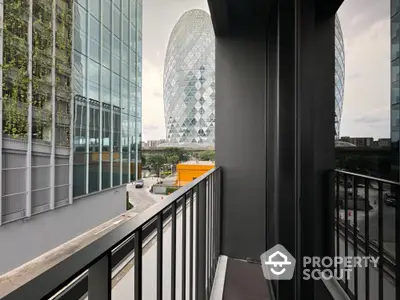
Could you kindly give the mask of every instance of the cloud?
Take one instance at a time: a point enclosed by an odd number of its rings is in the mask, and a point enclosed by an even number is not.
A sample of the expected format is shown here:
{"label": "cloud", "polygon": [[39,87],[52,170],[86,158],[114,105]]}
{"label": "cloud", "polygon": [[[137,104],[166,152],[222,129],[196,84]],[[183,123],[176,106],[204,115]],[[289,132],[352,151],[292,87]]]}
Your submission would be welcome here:
{"label": "cloud", "polygon": [[[341,127],[340,132],[341,136],[359,136],[386,137],[390,137],[390,20],[388,14],[386,19],[376,21],[369,25],[367,30],[359,31],[358,35],[347,34],[352,31],[351,22],[342,22],[342,28],[344,37],[345,51],[345,65],[346,71],[343,109]],[[353,22],[360,22],[363,17],[358,21],[355,16]]]}
{"label": "cloud", "polygon": [[353,121],[358,123],[362,123],[366,124],[367,123],[371,124],[376,125],[376,123],[386,123],[381,125],[386,126],[386,124],[389,118],[389,112],[386,108],[382,108],[380,109],[374,110],[367,113],[363,115],[358,115],[354,117],[353,116]]}
{"label": "cloud", "polygon": [[143,126],[143,129],[146,131],[157,130],[159,127],[159,125],[155,124],[147,124]]}
{"label": "cloud", "polygon": [[156,90],[156,91],[153,92],[153,95],[156,97],[162,97],[163,95],[161,92]]}
{"label": "cloud", "polygon": [[370,30],[370,28],[380,21],[387,20],[390,15],[390,0],[348,0],[343,3],[338,12],[338,13],[342,26],[346,28],[346,34],[347,38],[351,39],[355,38],[361,34]]}
{"label": "cloud", "polygon": [[143,139],[144,141],[164,138],[165,134],[163,101],[162,96],[162,74],[159,69],[147,59],[143,59],[143,93],[142,97],[143,127]]}

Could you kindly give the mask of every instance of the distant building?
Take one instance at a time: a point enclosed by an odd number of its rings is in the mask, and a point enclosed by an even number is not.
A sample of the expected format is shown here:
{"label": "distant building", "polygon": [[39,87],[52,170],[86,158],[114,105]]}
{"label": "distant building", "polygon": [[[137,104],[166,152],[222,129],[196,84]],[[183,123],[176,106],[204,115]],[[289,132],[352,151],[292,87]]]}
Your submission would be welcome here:
{"label": "distant building", "polygon": [[339,146],[344,147],[345,143],[358,147],[378,147],[382,148],[386,147],[390,147],[391,143],[391,139],[387,138],[382,138],[374,141],[374,138],[370,137],[351,137],[345,136],[347,137],[343,137],[338,141],[342,142]]}
{"label": "distant building", "polygon": [[164,67],[164,106],[167,142],[165,146],[190,148],[203,147],[213,147],[215,142],[215,37],[210,15],[205,11],[194,9],[183,14],[173,29],[168,44]]}
{"label": "distant building", "polygon": [[176,185],[179,186],[183,186],[189,183],[198,177],[202,175],[213,168],[214,168],[215,164],[214,162],[206,161],[189,161],[187,162],[181,163],[176,166],[177,172]]}
{"label": "distant building", "polygon": [[338,17],[336,14],[335,21],[335,128],[336,138],[340,137],[340,127],[342,115],[344,96],[344,90],[345,68],[345,59],[344,44],[343,35],[340,22]]}
{"label": "distant building", "polygon": [[159,140],[151,140],[143,142],[142,143],[142,147],[145,148],[156,148],[160,145],[165,143],[166,141],[165,139],[161,139]]}

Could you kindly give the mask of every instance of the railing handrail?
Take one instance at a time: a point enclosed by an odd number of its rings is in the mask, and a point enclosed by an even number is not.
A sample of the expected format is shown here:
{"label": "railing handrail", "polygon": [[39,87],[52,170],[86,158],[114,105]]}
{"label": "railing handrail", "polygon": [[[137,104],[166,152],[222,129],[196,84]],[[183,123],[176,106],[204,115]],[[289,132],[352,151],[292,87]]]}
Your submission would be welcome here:
{"label": "railing handrail", "polygon": [[[180,199],[210,175],[219,169],[219,167],[215,167],[170,195],[164,200],[155,204],[136,216],[121,223],[110,231],[98,237],[85,246],[72,253],[65,256],[62,261],[48,262],[49,267],[39,271],[37,269],[37,261],[40,257],[28,263],[23,266],[23,271],[6,273],[0,277],[0,288],[2,282],[9,282],[10,284],[3,286],[0,290],[0,297],[5,300],[18,299],[41,299],[52,293],[55,289],[68,280],[74,278],[92,265],[109,251],[134,233],[138,229],[145,225],[174,202]],[[127,215],[125,213],[120,216]],[[24,272],[22,277],[21,272]]]}
{"label": "railing handrail", "polygon": [[339,173],[357,177],[366,179],[376,181],[383,183],[399,186],[400,188],[400,182],[397,182],[389,180],[376,177],[373,177],[368,175],[357,173],[352,172],[339,169],[335,169],[336,172]]}

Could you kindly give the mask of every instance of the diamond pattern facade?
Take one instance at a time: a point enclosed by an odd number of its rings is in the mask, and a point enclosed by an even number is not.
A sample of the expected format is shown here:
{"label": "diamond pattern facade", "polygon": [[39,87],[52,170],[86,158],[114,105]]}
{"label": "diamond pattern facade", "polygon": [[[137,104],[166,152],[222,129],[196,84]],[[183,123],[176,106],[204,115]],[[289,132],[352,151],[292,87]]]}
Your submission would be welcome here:
{"label": "diamond pattern facade", "polygon": [[172,146],[194,146],[213,147],[215,140],[215,38],[211,18],[207,12],[198,9],[189,11],[182,15],[172,31],[167,49],[164,70],[164,105],[167,145]]}
{"label": "diamond pattern facade", "polygon": [[335,123],[336,137],[338,138],[340,135],[340,127],[342,114],[344,95],[344,90],[345,68],[345,63],[344,44],[342,31],[340,23],[338,16],[336,16],[335,19],[335,112],[336,114],[335,119]]}

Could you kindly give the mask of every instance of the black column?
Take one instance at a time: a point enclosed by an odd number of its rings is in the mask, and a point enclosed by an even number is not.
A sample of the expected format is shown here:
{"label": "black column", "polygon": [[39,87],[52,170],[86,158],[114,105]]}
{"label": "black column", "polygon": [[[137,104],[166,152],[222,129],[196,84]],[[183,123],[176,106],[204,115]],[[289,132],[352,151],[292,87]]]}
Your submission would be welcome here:
{"label": "black column", "polygon": [[276,8],[271,10],[271,16],[268,27],[268,36],[267,145],[267,232],[273,236],[268,238],[268,248],[278,243],[283,245],[297,260],[295,275],[291,281],[273,282],[277,299],[317,299],[315,281],[302,281],[302,260],[304,256],[323,256],[330,255],[333,248],[333,228],[332,191],[329,181],[329,176],[333,170],[335,161],[334,152],[334,73],[335,69],[334,44],[334,10],[320,10],[313,0],[279,0]]}

